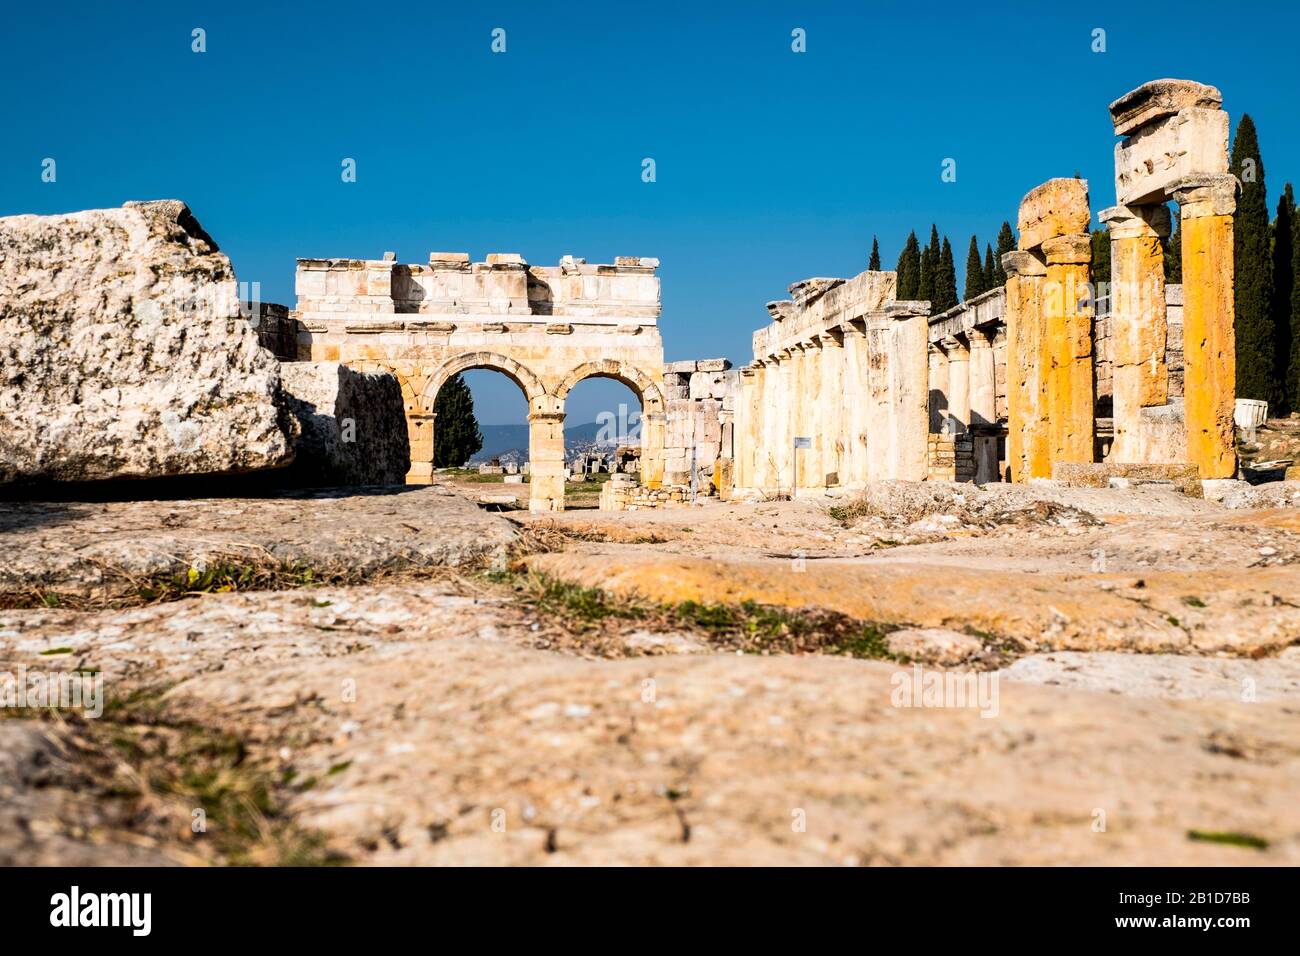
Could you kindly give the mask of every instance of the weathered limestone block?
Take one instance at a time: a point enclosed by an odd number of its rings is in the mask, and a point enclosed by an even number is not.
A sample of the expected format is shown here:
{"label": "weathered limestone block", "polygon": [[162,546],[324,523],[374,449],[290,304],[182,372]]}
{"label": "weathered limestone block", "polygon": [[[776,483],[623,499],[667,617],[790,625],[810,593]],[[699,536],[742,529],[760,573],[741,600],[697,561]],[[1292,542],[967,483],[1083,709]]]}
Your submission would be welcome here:
{"label": "weathered limestone block", "polygon": [[294,442],[295,456],[293,464],[282,472],[284,482],[300,487],[403,484],[410,465],[409,440],[400,383],[391,372],[357,372],[339,363],[307,362],[284,364],[281,369],[282,400],[301,425],[301,433]]}
{"label": "weathered limestone block", "polygon": [[1022,200],[1019,210],[1018,221],[1020,250],[1034,250],[1046,240],[1065,235],[1088,233],[1091,214],[1089,206],[1087,181],[1073,178],[1056,178],[1048,181],[1030,191]]}
{"label": "weathered limestone block", "polygon": [[275,398],[279,384],[279,362],[258,344],[257,334],[240,314],[237,285],[231,263],[182,202],[167,200],[52,216],[22,215],[0,220],[0,480],[86,480],[236,473],[279,466],[291,460],[292,450]]}
{"label": "weathered limestone block", "polygon": [[1237,183],[1233,176],[1225,175],[1192,177],[1177,184],[1172,193],[1180,207],[1183,273],[1184,394],[1188,460],[1199,468],[1202,479],[1232,478],[1236,470],[1233,416],[1235,397],[1234,268],[1233,218]]}
{"label": "weathered limestone block", "polygon": [[1163,79],[1145,84],[1112,103],[1110,108],[1116,135],[1129,137],[1115,146],[1116,189],[1118,204],[1162,203],[1175,183],[1191,175],[1227,173],[1228,116],[1221,109],[1222,97],[1216,88],[1190,81]]}
{"label": "weathered limestone block", "polygon": [[1223,103],[1220,91],[1215,87],[1191,81],[1165,78],[1150,81],[1114,101],[1109,107],[1116,135],[1125,136],[1155,120],[1174,115],[1187,108],[1219,109]]}

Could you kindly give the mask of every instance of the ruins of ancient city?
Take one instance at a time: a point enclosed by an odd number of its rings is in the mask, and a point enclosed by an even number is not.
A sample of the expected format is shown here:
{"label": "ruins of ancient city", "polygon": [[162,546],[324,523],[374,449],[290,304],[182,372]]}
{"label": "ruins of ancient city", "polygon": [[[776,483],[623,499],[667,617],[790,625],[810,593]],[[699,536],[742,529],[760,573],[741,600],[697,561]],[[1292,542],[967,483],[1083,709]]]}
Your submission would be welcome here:
{"label": "ruins of ancient city", "polygon": [[[737,304],[754,316],[743,365],[715,355],[665,361],[678,335],[654,247],[595,263],[572,255],[542,264],[508,252],[296,259],[293,302],[257,302],[190,206],[175,198],[0,220],[0,671],[42,678],[0,686],[0,860],[7,864],[1150,865],[1293,865],[1300,860],[1300,463],[1248,452],[1291,427],[1238,400],[1234,332],[1234,213],[1242,184],[1229,168],[1229,107],[1219,89],[1194,80],[1153,79],[1109,103],[1113,141],[1074,141],[1080,151],[1114,151],[1113,182],[1087,182],[1063,155],[1058,178],[1024,182],[1003,282],[945,311],[901,295],[896,271],[778,277],[789,298]],[[527,462],[466,470],[436,463],[437,395],[454,377],[479,368],[504,373],[527,402]],[[574,466],[565,456],[566,401],[589,378],[621,381],[640,403],[637,433],[609,460]],[[1094,282],[1092,223],[1109,231],[1110,282]],[[1167,280],[1162,243],[1180,242],[1181,281]],[[226,766],[216,739],[239,741],[239,766]],[[53,705],[75,677],[81,710]],[[253,824],[241,793],[261,793]],[[192,781],[223,778],[220,794]]]}

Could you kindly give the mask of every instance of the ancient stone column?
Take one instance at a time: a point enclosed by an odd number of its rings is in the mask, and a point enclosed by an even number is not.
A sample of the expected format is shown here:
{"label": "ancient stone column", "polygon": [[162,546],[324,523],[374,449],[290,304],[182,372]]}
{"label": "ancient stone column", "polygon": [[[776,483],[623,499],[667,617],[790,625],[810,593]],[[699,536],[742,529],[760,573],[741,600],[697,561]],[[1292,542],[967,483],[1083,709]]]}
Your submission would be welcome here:
{"label": "ancient stone column", "polygon": [[432,480],[434,453],[434,434],[436,413],[430,412],[408,411],[407,416],[408,437],[410,449],[410,465],[406,478],[406,484],[430,484]]}
{"label": "ancient stone column", "polygon": [[956,337],[947,337],[942,341],[941,346],[947,358],[948,372],[948,385],[947,390],[948,406],[946,420],[953,434],[964,433],[968,430],[970,422],[970,352],[966,341]]}
{"label": "ancient stone column", "polygon": [[1141,409],[1168,403],[1168,372],[1166,364],[1167,327],[1162,239],[1170,234],[1170,219],[1167,205],[1114,206],[1099,213],[1099,220],[1109,225],[1111,246],[1110,312],[1114,437],[1108,460],[1125,463],[1145,463],[1163,460],[1158,449],[1140,438]]}
{"label": "ancient stone column", "polygon": [[739,369],[739,393],[736,404],[734,441],[735,489],[752,489],[755,485],[755,454],[757,447],[757,429],[762,383],[761,377],[762,367],[759,362]]}
{"label": "ancient stone column", "polygon": [[991,425],[997,421],[996,408],[996,364],[993,344],[985,333],[975,327],[968,333],[969,353],[969,395],[970,421],[971,425]]}
{"label": "ancient stone column", "polygon": [[1045,296],[1044,308],[1050,360],[1048,368],[1048,407],[1051,462],[1090,462],[1094,461],[1095,407],[1092,350],[1092,311],[1090,285],[1091,242],[1089,233],[1081,233],[1046,239],[1041,246],[1047,262],[1047,274],[1043,288]]}
{"label": "ancient stone column", "polygon": [[888,357],[893,445],[890,465],[891,477],[906,480],[920,481],[926,478],[928,470],[928,426],[929,372],[927,356],[929,303],[921,301],[900,301],[887,303],[885,312],[890,320]]}
{"label": "ancient stone column", "polygon": [[1203,479],[1230,478],[1236,471],[1233,416],[1235,400],[1234,271],[1233,232],[1237,181],[1230,173],[1189,176],[1173,186],[1169,191],[1180,207],[1184,306],[1184,386],[1188,460],[1197,466]]}
{"label": "ancient stone column", "polygon": [[541,395],[530,403],[529,425],[530,497],[530,512],[562,511],[564,507],[564,490],[566,474],[563,433],[565,416],[562,401],[549,395]]}
{"label": "ancient stone column", "polygon": [[1002,264],[1007,275],[1006,290],[1007,391],[1008,411],[1007,460],[1013,482],[1026,482],[1032,477],[1050,477],[1050,449],[1047,427],[1046,377],[1043,373],[1048,359],[1043,350],[1044,329],[1041,312],[1042,287],[1046,274],[1046,264],[1034,253],[1016,250],[1003,255]]}
{"label": "ancient stone column", "polygon": [[946,352],[937,345],[929,344],[927,348],[928,370],[928,390],[927,394],[928,410],[928,432],[935,434],[942,432],[948,413],[948,393],[949,385],[948,358]]}
{"label": "ancient stone column", "polygon": [[865,335],[868,359],[866,408],[867,414],[867,481],[885,480],[894,477],[893,463],[895,452],[890,362],[892,318],[884,311],[867,316]]}
{"label": "ancient stone column", "polygon": [[779,424],[773,444],[775,471],[774,490],[788,491],[793,495],[791,460],[792,437],[796,434],[794,416],[797,410],[798,364],[801,349],[795,347],[779,353],[779,370],[780,382],[778,412],[777,416]]}
{"label": "ancient stone column", "polygon": [[869,378],[869,358],[867,332],[850,321],[843,328],[844,375],[843,384],[843,452],[840,465],[840,482],[842,486],[859,488],[868,480],[869,471],[868,456],[868,441],[871,401]]}
{"label": "ancient stone column", "polygon": [[641,422],[641,464],[640,485],[652,488],[657,488],[663,485],[666,467],[665,444],[667,425],[667,416],[665,411],[647,412],[643,406]]}
{"label": "ancient stone column", "polygon": [[824,351],[820,336],[816,336],[803,344],[803,349],[800,361],[800,390],[796,399],[797,417],[796,435],[811,438],[810,447],[798,451],[799,458],[798,479],[800,488],[812,490],[823,489],[825,480],[821,454],[824,437],[823,415],[825,403],[821,388],[824,357]]}
{"label": "ancient stone column", "polygon": [[820,461],[820,487],[841,484],[841,451],[843,447],[842,426],[846,401],[843,389],[845,351],[841,341],[834,330],[828,330],[820,335],[821,376],[819,404],[820,408],[818,438]]}

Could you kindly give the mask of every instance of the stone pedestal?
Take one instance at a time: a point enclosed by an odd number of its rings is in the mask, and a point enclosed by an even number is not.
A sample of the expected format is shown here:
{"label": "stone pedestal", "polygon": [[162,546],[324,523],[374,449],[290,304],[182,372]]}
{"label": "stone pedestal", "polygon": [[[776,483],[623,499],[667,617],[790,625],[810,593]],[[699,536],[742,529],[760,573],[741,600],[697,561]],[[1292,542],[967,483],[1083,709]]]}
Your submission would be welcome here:
{"label": "stone pedestal", "polygon": [[1188,460],[1198,467],[1202,479],[1231,478],[1236,470],[1233,417],[1235,398],[1234,275],[1233,216],[1235,212],[1236,179],[1226,174],[1188,177],[1171,188],[1171,196],[1180,204],[1184,308],[1184,386]]}
{"label": "stone pedestal", "polygon": [[1167,329],[1162,239],[1170,234],[1170,218],[1166,205],[1115,207],[1100,212],[1099,219],[1109,225],[1111,242],[1111,264],[1110,309],[1114,437],[1108,460],[1133,463],[1153,462],[1164,442],[1154,445],[1138,439],[1142,409],[1167,404],[1169,392],[1168,368],[1166,363]]}

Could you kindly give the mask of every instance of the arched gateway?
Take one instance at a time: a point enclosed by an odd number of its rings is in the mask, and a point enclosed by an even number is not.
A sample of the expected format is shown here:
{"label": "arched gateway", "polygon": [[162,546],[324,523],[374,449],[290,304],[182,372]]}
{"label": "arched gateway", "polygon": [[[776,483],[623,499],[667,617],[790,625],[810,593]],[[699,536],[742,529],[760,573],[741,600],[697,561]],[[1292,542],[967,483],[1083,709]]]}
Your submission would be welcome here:
{"label": "arched gateway", "polygon": [[563,432],[566,395],[577,382],[592,376],[617,378],[636,392],[642,403],[642,483],[658,487],[664,472],[663,349],[659,331],[660,295],[656,258],[618,257],[613,265],[594,265],[566,256],[557,267],[530,266],[517,254],[492,254],[482,263],[471,263],[466,253],[431,253],[428,266],[400,264],[392,260],[298,259],[296,286],[300,360],[341,361],[358,370],[391,370],[402,384],[411,444],[410,483],[428,483],[432,477],[435,418],[433,409],[438,390],[453,374],[483,367],[503,372],[520,386],[528,402],[531,470],[530,509],[550,512],[563,509],[565,472]]}

